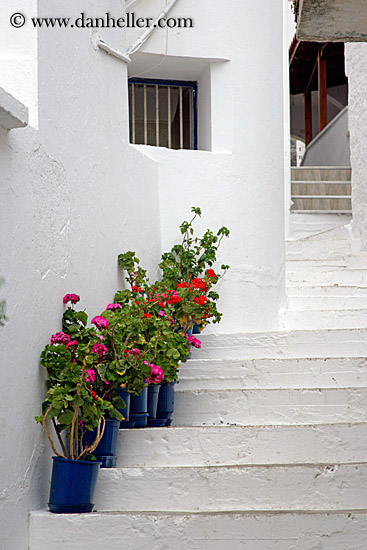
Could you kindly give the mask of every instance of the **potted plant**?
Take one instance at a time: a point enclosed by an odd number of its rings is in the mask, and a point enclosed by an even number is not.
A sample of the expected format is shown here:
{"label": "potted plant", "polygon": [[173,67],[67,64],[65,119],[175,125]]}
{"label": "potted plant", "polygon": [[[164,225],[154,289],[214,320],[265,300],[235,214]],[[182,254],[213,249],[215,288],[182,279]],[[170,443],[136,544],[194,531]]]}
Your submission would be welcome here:
{"label": "potted plant", "polygon": [[[95,329],[86,328],[87,316],[85,312],[76,312],[70,306],[63,315],[63,330],[51,336],[50,342],[41,353],[41,363],[47,370],[48,375],[46,396],[42,406],[42,414],[36,417],[36,421],[42,424],[54,453],[49,507],[52,512],[91,512],[93,507],[92,498],[100,464],[92,454],[100,443],[105,429],[105,414],[120,421],[122,416],[115,408],[111,401],[97,394],[93,388],[94,380],[90,366],[96,340]],[[66,304],[70,301],[73,305],[81,299],[76,294],[67,294],[63,299]],[[91,441],[86,442],[84,438],[85,432],[95,430],[95,435]],[[51,422],[53,428],[54,436],[49,426]]]}
{"label": "potted plant", "polygon": [[[217,253],[224,237],[229,237],[230,231],[224,226],[219,229],[216,234],[208,228],[202,237],[196,237],[193,224],[196,218],[201,216],[201,209],[197,207],[191,207],[194,215],[190,221],[183,221],[180,226],[182,237],[181,243],[174,245],[170,251],[163,254],[159,266],[162,271],[162,279],[159,284],[164,288],[174,288],[167,302],[174,306],[175,315],[182,327],[183,332],[190,337],[190,330],[197,333],[210,323],[219,323],[223,315],[218,311],[216,303],[220,295],[212,289],[224,276],[230,266],[223,264],[221,266],[222,273],[215,272],[213,266],[217,259]],[[197,340],[191,339],[190,344],[199,348]]]}
{"label": "potted plant", "polygon": [[101,314],[108,324],[101,328],[101,334],[108,349],[112,349],[113,357],[110,362],[110,366],[118,373],[122,382],[117,389],[117,393],[127,392],[130,396],[130,408],[129,427],[143,427],[147,425],[147,419],[149,415],[148,404],[151,415],[154,410],[154,402],[157,398],[158,384],[165,379],[171,381],[177,378],[178,358],[187,358],[188,354],[187,342],[182,334],[175,333],[176,321],[164,312],[165,305],[157,294],[157,290],[149,284],[144,270],[137,266],[139,261],[131,251],[118,257],[120,266],[127,270],[131,285],[131,289],[117,292],[113,303]]}
{"label": "potted plant", "polygon": [[222,315],[218,311],[216,305],[219,295],[211,289],[223,276],[230,266],[222,265],[222,274],[216,274],[212,268],[217,256],[217,252],[224,237],[229,237],[229,230],[225,227],[220,228],[215,236],[209,228],[201,238],[194,236],[193,221],[202,214],[200,208],[192,207],[194,215],[190,222],[183,221],[180,228],[183,238],[181,244],[174,245],[171,251],[162,255],[162,260],[159,265],[162,271],[162,280],[151,285],[134,252],[130,251],[119,255],[118,260],[120,266],[126,273],[126,279],[132,289],[116,293],[115,299],[122,307],[127,304],[134,304],[140,314],[136,313],[136,318],[148,318],[146,329],[139,332],[144,352],[150,356],[152,363],[160,366],[164,377],[158,399],[157,418],[151,420],[151,425],[169,425],[173,411],[174,393],[174,384],[178,378],[178,366],[190,357],[189,347],[200,348],[201,342],[191,332],[200,332],[209,322],[218,323]]}

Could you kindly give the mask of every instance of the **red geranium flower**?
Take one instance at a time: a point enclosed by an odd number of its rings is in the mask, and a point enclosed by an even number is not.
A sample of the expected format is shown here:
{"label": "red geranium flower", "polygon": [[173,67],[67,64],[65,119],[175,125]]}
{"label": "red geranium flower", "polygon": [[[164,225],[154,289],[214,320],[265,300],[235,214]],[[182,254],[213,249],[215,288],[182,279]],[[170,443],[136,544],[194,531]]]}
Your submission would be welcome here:
{"label": "red geranium flower", "polygon": [[206,272],[206,274],[208,277],[216,279],[216,275],[213,269],[208,269]]}
{"label": "red geranium flower", "polygon": [[204,305],[207,301],[207,298],[203,296],[199,296],[194,299],[194,302],[200,305]]}
{"label": "red geranium flower", "polygon": [[203,292],[206,292],[207,290],[207,286],[205,282],[200,278],[194,278],[191,283],[191,284],[194,288]]}
{"label": "red geranium flower", "polygon": [[179,303],[181,300],[182,299],[178,296],[171,296],[168,300],[169,303],[172,304]]}
{"label": "red geranium flower", "polygon": [[189,288],[190,285],[186,282],[181,282],[183,283],[178,283],[176,287],[176,289],[179,288]]}

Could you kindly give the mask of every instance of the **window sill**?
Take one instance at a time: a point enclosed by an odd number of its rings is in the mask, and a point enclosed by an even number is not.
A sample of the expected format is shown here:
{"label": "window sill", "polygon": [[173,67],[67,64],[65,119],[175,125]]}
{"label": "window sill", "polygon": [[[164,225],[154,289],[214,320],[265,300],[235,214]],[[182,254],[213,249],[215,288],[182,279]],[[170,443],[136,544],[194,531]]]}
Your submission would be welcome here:
{"label": "window sill", "polygon": [[200,156],[225,155],[227,156],[232,154],[232,151],[212,151],[197,149],[196,150],[190,149],[170,149],[166,147],[161,147],[146,145],[129,143],[130,146],[139,151],[156,160],[164,157],[183,156],[193,155]]}
{"label": "window sill", "polygon": [[28,125],[28,109],[21,102],[16,99],[2,88],[0,88],[0,125],[7,130],[24,127]]}

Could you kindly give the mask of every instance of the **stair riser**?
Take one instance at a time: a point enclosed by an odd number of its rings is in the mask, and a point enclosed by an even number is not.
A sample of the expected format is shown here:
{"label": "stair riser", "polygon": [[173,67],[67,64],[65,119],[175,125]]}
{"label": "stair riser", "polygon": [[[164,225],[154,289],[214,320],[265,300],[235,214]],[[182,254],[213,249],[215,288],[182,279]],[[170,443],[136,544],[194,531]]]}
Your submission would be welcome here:
{"label": "stair riser", "polygon": [[297,285],[293,286],[288,286],[287,291],[288,297],[293,297],[297,298],[302,297],[310,297],[318,299],[325,297],[335,298],[338,297],[342,299],[359,298],[367,299],[367,287],[349,286],[345,285],[341,286],[328,285],[322,286],[310,286]]}
{"label": "stair riser", "polygon": [[367,328],[367,310],[342,310],[328,311],[286,310],[279,316],[281,330],[307,330],[320,329]]}
{"label": "stair riser", "polygon": [[177,387],[178,391],[190,389],[196,390],[203,389],[234,389],[257,388],[286,388],[355,387],[367,387],[367,360],[362,358],[339,358],[335,359],[264,359],[235,361],[225,360],[219,361],[201,360],[190,360],[181,366],[179,374],[180,383]]}
{"label": "stair riser", "polygon": [[146,467],[209,466],[267,464],[319,464],[361,462],[365,461],[367,454],[367,424],[359,424],[353,425],[341,424],[339,425],[304,426],[239,427],[173,428],[164,428],[133,430],[120,430],[117,449],[117,467]]}
{"label": "stair riser", "polygon": [[317,284],[326,285],[340,284],[353,285],[357,285],[367,286],[367,270],[357,270],[353,271],[341,270],[331,270],[324,272],[302,271],[286,271],[286,278],[287,282],[292,284],[297,283],[303,283],[307,285]]}
{"label": "stair riser", "polygon": [[144,550],[229,550],[365,550],[367,535],[367,513],[349,513],[322,514],[282,513],[275,514],[261,513],[229,514],[176,514],[170,515],[160,514],[87,514],[74,516],[39,514],[31,514],[30,523],[30,550],[70,550],[76,548],[94,550],[105,548],[109,550],[133,549]]}
{"label": "stair riser", "polygon": [[308,198],[306,194],[304,198],[292,196],[292,202],[291,211],[300,211],[337,212],[348,213],[352,211],[351,198],[337,197],[335,195],[331,198],[321,198],[309,197]]}
{"label": "stair riser", "polygon": [[311,390],[248,390],[214,391],[186,391],[176,392],[175,399],[175,411],[173,425],[178,426],[225,425],[281,425],[288,424],[293,425],[344,422],[363,422],[367,416],[367,388],[361,389],[333,389]]}
{"label": "stair riser", "polygon": [[[292,249],[288,244],[286,255],[286,261],[306,261],[304,262],[313,261],[332,261],[339,260],[351,254],[352,249],[349,243],[345,242],[345,244],[339,244],[337,250],[332,247],[325,249],[320,249],[310,245],[302,248],[299,246]],[[294,241],[298,243],[299,241]]]}
{"label": "stair riser", "polygon": [[320,195],[321,196],[326,196],[330,195],[335,196],[351,196],[351,182],[314,182],[316,181],[308,182],[305,181],[301,182],[292,182],[291,187],[291,195],[300,195],[306,198],[311,195],[312,196]]}
{"label": "stair riser", "polygon": [[367,258],[364,256],[356,256],[352,257],[348,256],[344,256],[337,259],[295,260],[286,261],[286,271],[306,271],[311,270],[315,273],[333,271],[340,271],[360,269],[363,270],[367,270]]}
{"label": "stair riser", "polygon": [[290,332],[284,331],[269,333],[252,333],[233,335],[227,335],[203,334],[199,336],[203,347],[199,350],[193,350],[192,355],[193,359],[245,359],[268,358],[302,358],[325,357],[362,357],[367,356],[367,329],[351,329],[349,330],[303,330]]}
{"label": "stair riser", "polygon": [[292,296],[288,297],[287,305],[290,310],[335,310],[367,308],[367,295],[365,296],[313,296],[315,297]]}
{"label": "stair riser", "polygon": [[291,178],[292,182],[295,181],[349,181],[351,180],[351,168],[343,167],[330,168],[310,167],[299,167],[291,169]]}
{"label": "stair riser", "polygon": [[95,507],[97,511],[217,511],[242,511],[261,510],[265,511],[284,510],[306,510],[310,511],[364,509],[367,501],[367,464],[349,465],[333,466],[269,466],[198,468],[147,468],[105,469],[100,471],[95,494]]}

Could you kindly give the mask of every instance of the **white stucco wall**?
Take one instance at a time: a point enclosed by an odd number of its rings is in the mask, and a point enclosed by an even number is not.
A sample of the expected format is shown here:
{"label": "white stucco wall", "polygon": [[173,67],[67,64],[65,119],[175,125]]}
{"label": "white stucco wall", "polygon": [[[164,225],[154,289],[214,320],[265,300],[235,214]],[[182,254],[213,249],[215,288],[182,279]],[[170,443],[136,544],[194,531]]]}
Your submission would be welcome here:
{"label": "white stucco wall", "polygon": [[[30,128],[0,132],[1,198],[0,274],[6,281],[0,293],[6,298],[8,322],[4,328],[0,327],[2,384],[0,404],[0,550],[27,550],[28,510],[46,506],[48,496],[49,446],[34,418],[39,412],[45,390],[43,369],[39,365],[39,354],[51,334],[61,329],[62,297],[66,292],[76,292],[82,296],[81,306],[91,315],[101,312],[122,283],[117,265],[117,253],[134,248],[148,269],[156,266],[160,251],[157,173],[155,163],[127,145],[127,85],[126,64],[92,48],[89,30],[53,30],[39,32],[39,131]],[[75,3],[71,0],[60,6],[58,1],[41,0],[39,13],[62,15],[75,13]],[[110,39],[119,47],[123,47],[122,33],[110,30]],[[121,12],[121,2],[114,0],[108,7]],[[100,6],[93,11],[100,16]],[[90,11],[96,3],[90,2]]]}
{"label": "white stucco wall", "polygon": [[367,185],[366,181],[367,171],[367,44],[346,44],[346,73],[349,79],[349,123],[352,173],[352,202],[353,220],[352,225],[355,237],[360,238],[361,242],[363,248],[367,249]]}
{"label": "white stucco wall", "polygon": [[[217,332],[235,332],[264,330],[277,327],[279,308],[284,299],[284,190],[283,15],[283,4],[267,0],[260,11],[253,2],[240,0],[233,1],[230,9],[223,9],[223,3],[218,0],[202,0],[199,4],[193,0],[178,2],[170,16],[192,16],[196,26],[192,29],[180,29],[169,35],[167,45],[165,31],[157,31],[140,50],[138,67],[133,60],[129,70],[130,74],[136,74],[144,67],[140,52],[145,52],[147,60],[154,56],[155,64],[168,55],[160,66],[145,73],[146,77],[167,78],[167,65],[175,60],[171,78],[177,78],[181,66],[186,79],[190,76],[184,58],[188,56],[197,57],[210,65],[211,94],[207,98],[211,108],[211,139],[205,139],[204,150],[211,142],[211,151],[171,151],[163,148],[136,146],[157,162],[163,249],[168,249],[179,239],[178,222],[188,217],[192,205],[202,206],[204,217],[198,228],[228,226],[232,232],[229,241],[224,242],[220,260],[231,265],[231,269],[221,287],[220,309],[224,314],[222,325],[208,329]],[[138,3],[137,12],[144,14],[157,13],[151,1]],[[130,43],[136,38],[136,33],[132,32],[127,36]],[[199,87],[198,95],[206,92]],[[190,79],[197,79],[197,75],[193,73]]]}

